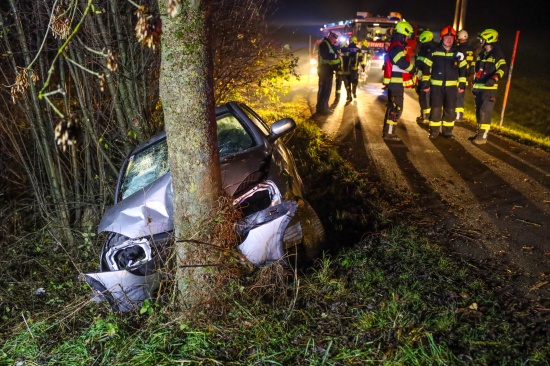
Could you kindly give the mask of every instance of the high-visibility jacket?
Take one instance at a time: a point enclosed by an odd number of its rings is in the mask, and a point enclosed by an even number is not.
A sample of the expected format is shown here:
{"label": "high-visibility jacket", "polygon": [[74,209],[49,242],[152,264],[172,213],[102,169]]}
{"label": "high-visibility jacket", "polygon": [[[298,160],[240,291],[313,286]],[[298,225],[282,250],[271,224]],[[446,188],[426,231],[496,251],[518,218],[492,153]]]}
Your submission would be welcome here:
{"label": "high-visibility jacket", "polygon": [[355,43],[351,43],[346,47],[339,49],[342,55],[342,59],[341,70],[345,73],[349,73],[358,70],[360,65],[366,65],[366,58],[361,49],[357,47]]}
{"label": "high-visibility jacket", "polygon": [[424,59],[424,65],[422,71],[421,88],[426,88],[430,85],[441,86],[455,86],[464,89],[466,85],[466,67],[467,63],[463,54],[459,52],[456,47],[452,47],[447,51],[441,43],[429,52]]}
{"label": "high-visibility jacket", "polygon": [[337,51],[337,48],[331,44],[329,40],[325,37],[320,44],[318,50],[318,68],[325,68],[329,69],[336,70],[341,62],[341,60]]}
{"label": "high-visibility jacket", "polygon": [[413,87],[415,83],[414,79],[414,75],[411,74],[414,68],[414,64],[410,60],[405,48],[401,42],[396,41],[392,41],[389,46],[385,57],[384,68],[384,76],[383,83],[386,85],[395,83],[397,84],[402,83],[404,87],[409,88]]}
{"label": "high-visibility jacket", "polygon": [[460,45],[459,43],[457,47],[459,51],[465,55],[465,59],[467,64],[466,67],[467,73],[466,71],[467,76],[469,76],[473,74],[475,69],[475,64],[474,49],[466,42],[461,44]]}
{"label": "high-visibility jacket", "polygon": [[424,59],[429,52],[433,49],[437,47],[437,43],[434,41],[427,41],[429,42],[422,43],[419,48],[415,58],[415,65],[418,69],[422,70],[424,63]]}
{"label": "high-visibility jacket", "polygon": [[[498,87],[498,81],[506,76],[508,72],[508,66],[505,60],[503,52],[497,45],[493,45],[493,48],[488,52],[484,50],[480,53],[476,61],[475,74],[473,89],[492,89],[496,90]],[[490,78],[496,79],[494,85],[490,86],[485,85]]]}

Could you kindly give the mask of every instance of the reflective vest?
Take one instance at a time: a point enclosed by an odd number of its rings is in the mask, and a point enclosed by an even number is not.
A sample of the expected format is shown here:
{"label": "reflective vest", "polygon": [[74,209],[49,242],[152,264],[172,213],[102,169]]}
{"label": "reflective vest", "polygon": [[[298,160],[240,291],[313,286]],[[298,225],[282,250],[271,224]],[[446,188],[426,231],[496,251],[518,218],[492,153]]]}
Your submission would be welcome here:
{"label": "reflective vest", "polygon": [[319,46],[318,59],[318,67],[322,68],[324,67],[333,69],[336,65],[340,64],[341,61],[338,54],[326,37],[325,37]]}

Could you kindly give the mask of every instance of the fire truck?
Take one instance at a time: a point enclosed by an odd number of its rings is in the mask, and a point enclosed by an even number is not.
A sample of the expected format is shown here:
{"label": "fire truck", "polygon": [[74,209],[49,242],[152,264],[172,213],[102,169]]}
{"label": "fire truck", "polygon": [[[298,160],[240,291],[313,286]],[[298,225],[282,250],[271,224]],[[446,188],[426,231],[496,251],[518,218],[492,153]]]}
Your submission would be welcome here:
{"label": "fire truck", "polygon": [[[321,29],[325,37],[331,30],[339,34],[341,43],[347,42],[351,36],[356,36],[362,49],[367,51],[370,55],[369,66],[372,68],[382,68],[385,51],[390,43],[394,27],[399,21],[404,20],[400,13],[396,12],[392,12],[387,16],[373,15],[368,12],[358,12],[355,19],[344,20],[324,25]],[[412,58],[416,45],[416,41],[418,33],[418,25],[412,24],[414,31],[408,39],[407,52]]]}

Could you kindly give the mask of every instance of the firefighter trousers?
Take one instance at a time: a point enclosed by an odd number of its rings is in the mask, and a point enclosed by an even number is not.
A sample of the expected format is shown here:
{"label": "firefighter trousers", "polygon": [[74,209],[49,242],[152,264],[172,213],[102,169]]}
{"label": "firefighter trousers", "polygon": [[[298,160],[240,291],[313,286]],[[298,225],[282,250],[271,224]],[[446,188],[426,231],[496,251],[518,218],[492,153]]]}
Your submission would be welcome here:
{"label": "firefighter trousers", "polygon": [[387,101],[387,108],[389,113],[387,118],[385,119],[383,129],[383,136],[396,136],[396,132],[397,122],[401,115],[403,111],[404,99],[404,88],[402,84],[392,83],[388,84],[387,93],[388,100]]}
{"label": "firefighter trousers", "polygon": [[456,122],[462,122],[462,120],[464,112],[464,104],[465,92],[461,92],[463,93],[457,93],[457,104],[455,110],[456,113],[455,118]]}
{"label": "firefighter trousers", "polygon": [[417,84],[417,91],[420,108],[420,116],[421,116],[423,120],[428,120],[430,112],[430,91],[423,91]]}
{"label": "firefighter trousers", "polygon": [[477,138],[481,138],[486,139],[488,135],[490,128],[493,110],[495,105],[497,91],[493,89],[489,90],[481,89],[474,89],[476,111],[477,131]]}
{"label": "firefighter trousers", "polygon": [[333,77],[334,71],[327,67],[323,67],[318,69],[318,73],[319,79],[316,110],[319,113],[324,113],[329,111],[329,106],[328,104],[331,92],[332,91]]}
{"label": "firefighter trousers", "polygon": [[429,125],[430,131],[430,135],[435,136],[439,135],[440,131],[444,136],[451,137],[453,132],[456,114],[455,110],[456,106],[458,90],[457,86],[443,86],[431,85],[430,90],[430,108],[431,108]]}

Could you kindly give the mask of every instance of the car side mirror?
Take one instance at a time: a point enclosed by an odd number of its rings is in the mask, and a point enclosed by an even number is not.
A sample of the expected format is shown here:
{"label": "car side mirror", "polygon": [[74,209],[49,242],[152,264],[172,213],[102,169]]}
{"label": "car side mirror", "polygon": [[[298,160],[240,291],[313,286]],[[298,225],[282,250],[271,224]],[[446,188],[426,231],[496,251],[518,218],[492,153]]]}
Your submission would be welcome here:
{"label": "car side mirror", "polygon": [[271,131],[268,137],[268,141],[273,142],[283,136],[294,129],[296,126],[296,122],[291,118],[284,118],[273,123],[271,127]]}

